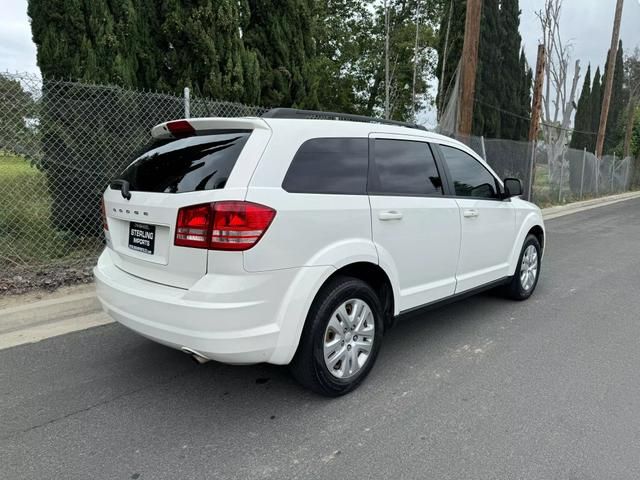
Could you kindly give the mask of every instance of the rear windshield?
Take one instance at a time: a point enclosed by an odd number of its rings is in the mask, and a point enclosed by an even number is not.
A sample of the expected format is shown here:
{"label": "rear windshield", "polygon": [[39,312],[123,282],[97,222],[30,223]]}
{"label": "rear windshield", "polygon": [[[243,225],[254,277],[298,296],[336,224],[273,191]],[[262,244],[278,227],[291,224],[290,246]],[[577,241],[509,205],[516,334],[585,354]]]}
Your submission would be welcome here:
{"label": "rear windshield", "polygon": [[135,160],[116,178],[128,181],[130,190],[135,191],[173,193],[181,193],[205,190],[212,190],[224,188],[228,178],[251,132],[250,130],[234,131],[227,130],[219,133],[161,142]]}

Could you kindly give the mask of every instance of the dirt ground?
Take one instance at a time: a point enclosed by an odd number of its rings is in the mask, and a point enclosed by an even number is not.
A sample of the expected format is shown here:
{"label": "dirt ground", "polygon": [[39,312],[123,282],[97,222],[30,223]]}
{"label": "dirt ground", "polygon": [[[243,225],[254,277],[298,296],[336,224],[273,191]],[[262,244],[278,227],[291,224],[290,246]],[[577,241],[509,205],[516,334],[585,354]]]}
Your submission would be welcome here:
{"label": "dirt ground", "polygon": [[92,269],[95,264],[95,259],[91,258],[69,265],[51,265],[38,268],[33,266],[25,267],[13,266],[9,268],[0,268],[0,297],[10,295],[17,295],[40,290],[47,292],[51,292],[63,287],[91,283],[93,279]]}

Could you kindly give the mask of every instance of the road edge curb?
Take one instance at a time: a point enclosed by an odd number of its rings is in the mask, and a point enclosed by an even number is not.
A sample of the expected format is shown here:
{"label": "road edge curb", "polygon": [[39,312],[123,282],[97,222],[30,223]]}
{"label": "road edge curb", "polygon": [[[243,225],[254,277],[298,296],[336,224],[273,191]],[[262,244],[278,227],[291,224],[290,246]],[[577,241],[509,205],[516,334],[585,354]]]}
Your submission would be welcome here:
{"label": "road edge curb", "polygon": [[640,191],[635,191],[603,197],[570,203],[565,205],[555,206],[549,207],[542,209],[543,219],[548,220],[592,209],[615,204],[620,202],[637,198],[640,198]]}
{"label": "road edge curb", "polygon": [[72,294],[61,298],[39,300],[21,305],[0,309],[0,335],[18,330],[45,323],[52,323],[73,317],[87,315],[101,311],[101,306],[94,291],[77,294]]}

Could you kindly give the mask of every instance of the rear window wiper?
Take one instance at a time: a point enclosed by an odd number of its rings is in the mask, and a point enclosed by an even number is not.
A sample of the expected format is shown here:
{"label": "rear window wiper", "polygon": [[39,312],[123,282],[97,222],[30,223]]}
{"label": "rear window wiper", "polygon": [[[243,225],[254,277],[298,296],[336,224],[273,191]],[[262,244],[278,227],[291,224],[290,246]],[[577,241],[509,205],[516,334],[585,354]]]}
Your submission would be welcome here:
{"label": "rear window wiper", "polygon": [[112,189],[116,189],[120,188],[121,193],[123,197],[128,200],[132,199],[131,198],[130,187],[129,181],[122,179],[116,179],[110,182],[110,186]]}

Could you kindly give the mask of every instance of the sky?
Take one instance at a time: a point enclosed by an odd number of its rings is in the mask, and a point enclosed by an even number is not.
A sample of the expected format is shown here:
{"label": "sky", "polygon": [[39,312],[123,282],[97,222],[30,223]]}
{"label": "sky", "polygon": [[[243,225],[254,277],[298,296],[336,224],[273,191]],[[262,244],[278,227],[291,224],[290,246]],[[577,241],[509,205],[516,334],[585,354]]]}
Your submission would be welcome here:
{"label": "sky", "polygon": [[[581,64],[582,80],[588,64],[601,66],[601,72],[604,66],[608,50],[610,46],[616,0],[564,0],[561,17],[561,34],[565,43],[569,42],[573,45],[571,65],[579,58]],[[530,65],[535,68],[538,42],[541,38],[541,29],[539,20],[534,13],[541,10],[544,4],[544,0],[520,0],[521,18],[520,30],[527,58]],[[635,47],[640,47],[640,0],[625,0],[623,10],[620,33],[625,54],[631,53]]]}
{"label": "sky", "polygon": [[[573,43],[572,60],[580,59],[582,74],[586,71],[587,64],[604,66],[607,52],[610,45],[612,26],[616,0],[564,0],[561,21],[561,31],[564,41]],[[0,11],[3,15],[0,19],[0,71],[39,73],[36,63],[36,48],[32,41],[29,20],[27,13],[27,0],[0,0]],[[539,21],[534,14],[544,6],[544,0],[520,0],[521,16],[520,30],[526,55],[530,65],[535,66],[537,46],[541,36]],[[636,46],[640,47],[640,0],[625,0],[620,34],[625,52],[631,52]],[[426,112],[424,118],[428,124],[435,122],[435,115],[431,112]]]}

